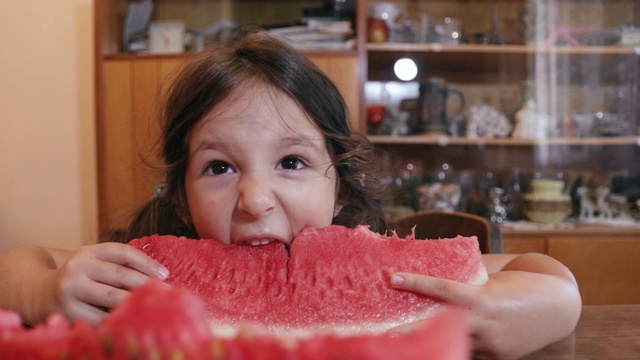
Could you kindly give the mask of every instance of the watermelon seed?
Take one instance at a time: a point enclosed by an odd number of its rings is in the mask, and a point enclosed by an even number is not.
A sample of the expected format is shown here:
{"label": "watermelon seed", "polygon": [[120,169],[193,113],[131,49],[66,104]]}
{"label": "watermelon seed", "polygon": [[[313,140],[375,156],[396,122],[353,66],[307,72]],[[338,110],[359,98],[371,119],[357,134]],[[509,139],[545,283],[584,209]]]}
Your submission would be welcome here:
{"label": "watermelon seed", "polygon": [[215,339],[215,340],[211,342],[210,347],[209,349],[210,353],[214,359],[221,359],[225,357],[225,351],[224,344],[222,341]]}
{"label": "watermelon seed", "polygon": [[160,351],[160,350],[155,349],[153,350],[152,350],[148,357],[148,360],[160,360],[162,359],[162,355]]}
{"label": "watermelon seed", "polygon": [[104,352],[107,357],[111,357],[114,355],[115,345],[115,341],[113,337],[111,336],[106,336],[103,343],[103,348]]}
{"label": "watermelon seed", "polygon": [[171,360],[184,360],[186,359],[183,353],[179,350],[175,350],[171,355]]}
{"label": "watermelon seed", "polygon": [[137,359],[140,357],[140,353],[139,344],[134,340],[129,340],[127,348],[130,360],[131,359]]}

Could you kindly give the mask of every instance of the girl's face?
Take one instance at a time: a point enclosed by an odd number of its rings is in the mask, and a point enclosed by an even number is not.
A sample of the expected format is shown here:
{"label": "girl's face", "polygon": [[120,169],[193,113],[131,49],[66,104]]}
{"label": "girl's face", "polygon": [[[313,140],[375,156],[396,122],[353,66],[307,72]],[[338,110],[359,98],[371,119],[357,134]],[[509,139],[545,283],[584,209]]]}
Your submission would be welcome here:
{"label": "girl's face", "polygon": [[214,238],[225,244],[250,244],[254,245],[276,242],[290,243],[303,227],[326,227],[341,208],[336,204],[337,186],[336,172],[326,147],[324,137],[295,102],[282,92],[263,84],[250,83],[243,91],[236,91],[207,115],[194,127],[189,144],[189,161],[185,182],[185,189],[191,218],[200,238]]}

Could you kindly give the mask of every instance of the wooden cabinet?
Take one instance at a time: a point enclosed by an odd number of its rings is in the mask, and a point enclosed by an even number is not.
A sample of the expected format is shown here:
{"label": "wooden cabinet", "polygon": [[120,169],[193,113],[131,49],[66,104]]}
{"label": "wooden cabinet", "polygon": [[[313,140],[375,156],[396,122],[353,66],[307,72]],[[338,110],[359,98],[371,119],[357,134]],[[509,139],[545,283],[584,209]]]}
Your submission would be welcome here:
{"label": "wooden cabinet", "polygon": [[570,269],[576,278],[585,305],[615,304],[631,304],[640,303],[640,240],[640,234],[636,231],[622,228],[606,229],[600,227],[580,226],[568,231],[553,230],[549,231],[515,231],[511,230],[503,231],[505,253],[527,253],[532,252],[546,254],[561,262]]}
{"label": "wooden cabinet", "polygon": [[548,253],[571,269],[578,282],[580,291],[585,304],[613,304],[640,303],[640,256],[640,237],[614,236],[594,238],[590,237],[564,236],[562,237],[548,237]]}

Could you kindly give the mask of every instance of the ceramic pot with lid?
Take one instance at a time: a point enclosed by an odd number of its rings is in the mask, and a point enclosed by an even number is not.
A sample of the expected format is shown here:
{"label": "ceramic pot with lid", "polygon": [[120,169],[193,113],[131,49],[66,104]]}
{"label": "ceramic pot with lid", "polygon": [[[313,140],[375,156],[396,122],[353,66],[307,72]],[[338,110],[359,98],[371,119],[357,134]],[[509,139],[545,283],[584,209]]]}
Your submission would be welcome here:
{"label": "ceramic pot with lid", "polygon": [[524,196],[524,214],[530,221],[545,224],[554,224],[562,222],[571,214],[572,210],[571,196],[567,194],[563,193],[564,183],[562,180],[545,179],[536,179],[531,182],[532,191]]}

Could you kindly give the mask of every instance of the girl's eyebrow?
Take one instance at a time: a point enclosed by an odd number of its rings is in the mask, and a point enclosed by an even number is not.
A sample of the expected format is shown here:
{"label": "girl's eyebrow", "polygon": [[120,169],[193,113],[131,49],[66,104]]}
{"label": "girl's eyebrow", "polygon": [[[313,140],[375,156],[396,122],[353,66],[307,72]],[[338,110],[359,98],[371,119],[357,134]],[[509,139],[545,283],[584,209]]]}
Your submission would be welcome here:
{"label": "girl's eyebrow", "polygon": [[[296,146],[310,147],[315,151],[319,152],[323,151],[322,147],[317,144],[311,139],[300,137],[285,137],[278,142],[280,147],[284,148]],[[229,151],[233,147],[223,141],[213,140],[201,140],[195,148],[192,153],[196,153],[202,151],[210,150]]]}
{"label": "girl's eyebrow", "polygon": [[281,145],[284,147],[301,146],[310,147],[314,150],[318,152],[322,152],[323,151],[322,147],[315,143],[312,139],[300,137],[286,137],[281,140]]}
{"label": "girl's eyebrow", "polygon": [[222,151],[230,149],[230,146],[225,143],[221,141],[209,140],[202,140],[204,141],[200,141],[193,151],[192,153],[196,153],[201,151],[212,150],[220,150]]}

